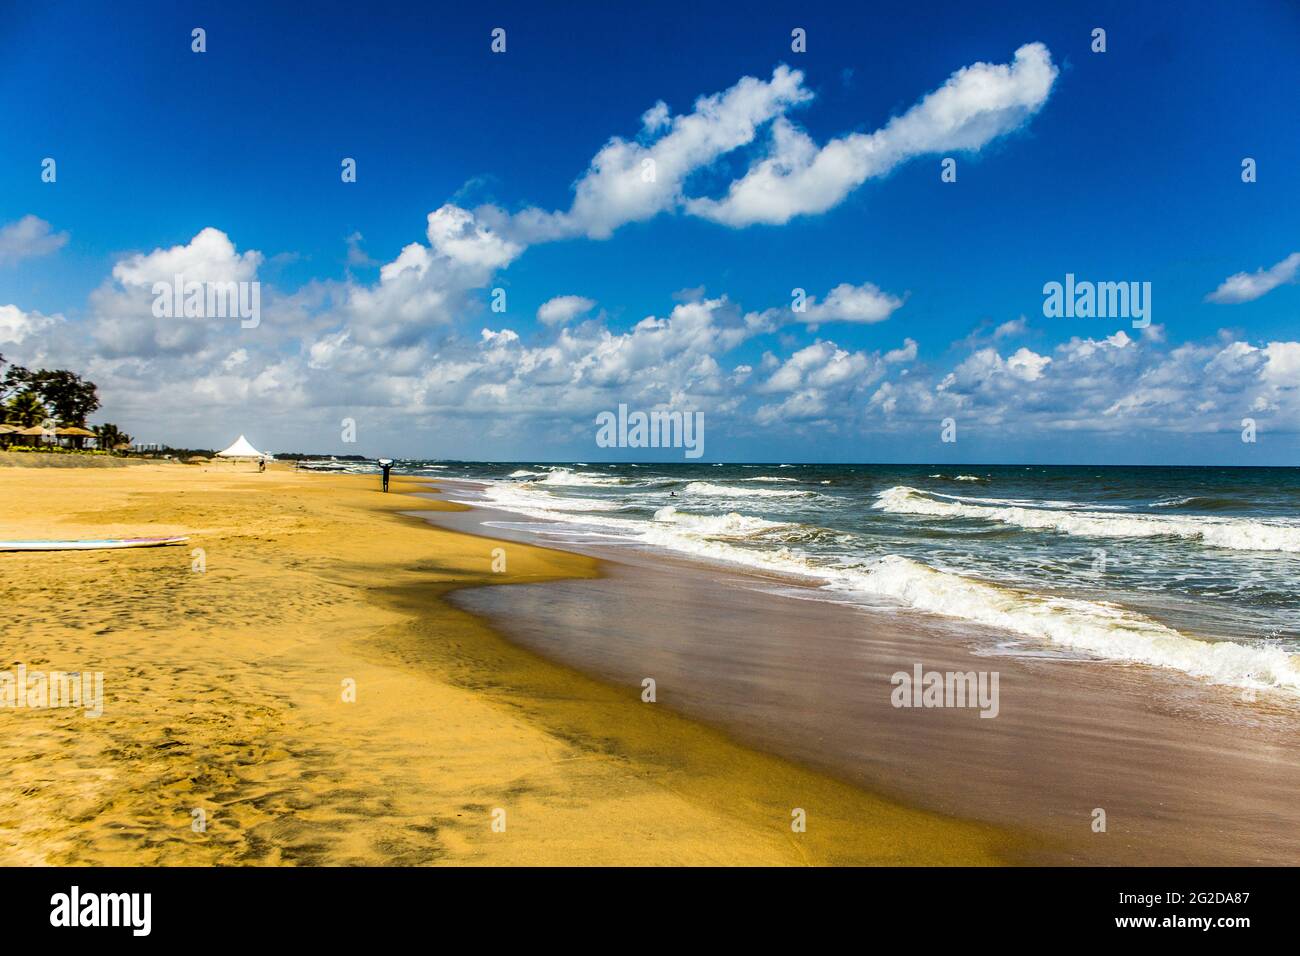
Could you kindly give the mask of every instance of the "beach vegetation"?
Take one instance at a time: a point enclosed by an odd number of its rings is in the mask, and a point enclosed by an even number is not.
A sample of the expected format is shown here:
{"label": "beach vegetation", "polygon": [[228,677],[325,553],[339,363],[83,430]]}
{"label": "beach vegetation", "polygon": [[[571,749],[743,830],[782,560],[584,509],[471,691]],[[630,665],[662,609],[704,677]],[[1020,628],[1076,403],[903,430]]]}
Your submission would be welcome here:
{"label": "beach vegetation", "polygon": [[[0,354],[0,406],[4,423],[19,428],[31,428],[51,422],[59,428],[86,428],[86,417],[101,407],[96,385],[75,372],[65,369],[31,369],[8,362]],[[131,439],[114,426],[96,426],[94,430],[99,447],[110,449]],[[74,434],[66,436],[73,448],[80,451],[86,434]],[[106,443],[100,431],[106,427],[112,430],[107,435],[113,440]]]}
{"label": "beach vegetation", "polygon": [[26,391],[12,397],[5,407],[7,422],[12,425],[22,428],[28,428],[35,427],[47,418],[48,412],[38,395],[30,391]]}

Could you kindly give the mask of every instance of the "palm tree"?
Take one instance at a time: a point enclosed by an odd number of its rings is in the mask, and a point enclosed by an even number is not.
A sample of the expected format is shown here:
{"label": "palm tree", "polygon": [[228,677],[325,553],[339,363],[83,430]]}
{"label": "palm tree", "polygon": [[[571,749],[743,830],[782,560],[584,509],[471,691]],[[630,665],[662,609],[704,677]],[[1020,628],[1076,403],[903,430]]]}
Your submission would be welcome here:
{"label": "palm tree", "polygon": [[130,436],[122,432],[116,425],[108,423],[92,427],[97,439],[97,444],[99,448],[111,453],[121,444],[130,442]]}
{"label": "palm tree", "polygon": [[32,427],[47,418],[46,408],[35,393],[28,391],[20,394],[11,399],[7,407],[7,415],[9,422],[23,428]]}

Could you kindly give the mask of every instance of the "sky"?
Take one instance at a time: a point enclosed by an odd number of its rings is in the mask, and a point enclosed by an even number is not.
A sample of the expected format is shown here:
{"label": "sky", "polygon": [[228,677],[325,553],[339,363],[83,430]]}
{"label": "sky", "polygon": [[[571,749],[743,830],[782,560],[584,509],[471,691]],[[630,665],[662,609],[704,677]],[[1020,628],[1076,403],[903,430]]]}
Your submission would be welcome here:
{"label": "sky", "polygon": [[[705,460],[1295,465],[1300,449],[1300,134],[1294,102],[1300,7],[1284,0],[1236,3],[908,4],[690,4],[496,3],[462,11],[380,4],[190,4],[0,4],[0,354],[27,367],[71,367],[99,385],[102,420],[173,447],[223,447],[242,433],[263,450],[492,460],[678,460],[681,449],[598,448],[596,416],[615,409],[704,412]],[[1067,278],[1145,290],[1148,314],[1047,315],[1044,287]],[[257,296],[257,318],[159,314],[159,285],[179,277],[202,288],[232,281]]]}

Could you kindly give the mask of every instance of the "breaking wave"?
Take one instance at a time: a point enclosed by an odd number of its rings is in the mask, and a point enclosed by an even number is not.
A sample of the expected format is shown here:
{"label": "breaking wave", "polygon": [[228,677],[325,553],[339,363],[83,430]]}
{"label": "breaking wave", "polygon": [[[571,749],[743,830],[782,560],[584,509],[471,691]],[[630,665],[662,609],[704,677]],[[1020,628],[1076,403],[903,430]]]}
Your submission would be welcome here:
{"label": "breaking wave", "polygon": [[936,495],[905,486],[894,486],[878,494],[873,508],[890,513],[987,520],[1034,530],[1047,530],[1072,535],[1109,538],[1172,537],[1195,541],[1206,546],[1236,550],[1300,552],[1300,525],[1248,519],[1201,516],[1170,517],[1129,513],[1055,509],[998,503],[975,504],[975,499]]}

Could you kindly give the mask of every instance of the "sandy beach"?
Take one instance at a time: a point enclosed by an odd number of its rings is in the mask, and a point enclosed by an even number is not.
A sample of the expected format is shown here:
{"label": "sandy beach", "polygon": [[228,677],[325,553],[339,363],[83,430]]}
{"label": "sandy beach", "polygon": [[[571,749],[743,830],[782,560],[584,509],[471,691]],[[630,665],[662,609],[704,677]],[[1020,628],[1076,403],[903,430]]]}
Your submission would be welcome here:
{"label": "sandy beach", "polygon": [[[1046,844],[1017,828],[936,813],[740,743],[725,732],[640,699],[640,687],[596,679],[505,639],[481,618],[445,600],[457,588],[595,580],[604,568],[593,558],[436,527],[404,512],[454,507],[409,496],[429,486],[400,478],[386,497],[373,477],[299,474],[278,463],[263,475],[249,468],[136,464],[114,468],[0,468],[0,539],[188,535],[186,546],[143,550],[0,554],[0,591],[6,604],[5,655],[9,669],[103,673],[105,706],[97,718],[72,708],[0,709],[0,863],[105,865],[584,864],[993,864],[1039,858]],[[794,810],[806,812],[806,833],[791,830]]]}

